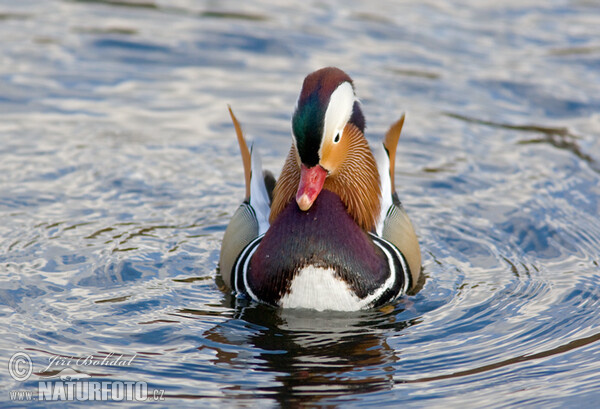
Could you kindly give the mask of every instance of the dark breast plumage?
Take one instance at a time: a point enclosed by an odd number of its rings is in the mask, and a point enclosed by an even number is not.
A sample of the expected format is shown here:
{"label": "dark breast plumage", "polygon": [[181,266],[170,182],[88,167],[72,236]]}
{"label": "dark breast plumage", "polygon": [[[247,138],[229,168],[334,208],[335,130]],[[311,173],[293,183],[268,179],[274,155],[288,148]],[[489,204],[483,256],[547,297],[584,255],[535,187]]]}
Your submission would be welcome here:
{"label": "dark breast plumage", "polygon": [[[323,190],[309,211],[301,211],[295,201],[291,201],[262,238],[250,244],[237,261],[234,268],[235,286],[237,290],[263,302],[284,307],[292,299],[295,307],[315,308],[314,304],[325,309],[358,309],[378,305],[389,301],[410,287],[410,273],[403,257],[393,245],[374,235],[364,232],[348,214],[339,196],[327,190]],[[316,294],[314,290],[306,295],[302,284],[294,285],[307,280],[321,281],[322,294]],[[334,286],[337,296],[330,294],[333,288],[327,288],[328,281]],[[308,278],[300,278],[307,270],[312,275]],[[336,307],[336,302],[345,304]],[[315,297],[328,298],[320,300]]]}

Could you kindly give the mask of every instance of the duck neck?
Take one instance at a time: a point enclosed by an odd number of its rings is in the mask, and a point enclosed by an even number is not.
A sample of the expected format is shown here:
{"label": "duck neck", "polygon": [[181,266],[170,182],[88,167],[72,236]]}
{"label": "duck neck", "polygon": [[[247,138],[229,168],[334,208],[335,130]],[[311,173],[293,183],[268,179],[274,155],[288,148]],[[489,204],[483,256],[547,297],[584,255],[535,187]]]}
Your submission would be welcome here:
{"label": "duck neck", "polygon": [[[346,155],[338,169],[327,177],[323,187],[339,196],[347,212],[364,231],[371,231],[375,228],[376,218],[379,214],[381,190],[379,176],[375,159],[367,142],[361,130],[351,123],[344,128],[344,137],[348,145]],[[270,218],[271,224],[292,199],[294,200],[300,179],[300,168],[298,155],[294,146],[292,146],[274,190]]]}

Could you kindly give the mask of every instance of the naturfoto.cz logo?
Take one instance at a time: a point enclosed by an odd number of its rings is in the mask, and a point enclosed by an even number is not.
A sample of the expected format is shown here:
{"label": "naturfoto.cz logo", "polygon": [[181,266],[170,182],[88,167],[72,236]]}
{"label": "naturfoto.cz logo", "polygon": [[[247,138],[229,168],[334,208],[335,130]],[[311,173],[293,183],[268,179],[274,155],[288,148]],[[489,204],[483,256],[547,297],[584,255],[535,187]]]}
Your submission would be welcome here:
{"label": "naturfoto.cz logo", "polygon": [[[164,400],[164,390],[153,389],[149,390],[146,382],[122,381],[97,381],[86,379],[92,376],[75,370],[70,366],[130,366],[135,356],[130,359],[123,359],[123,355],[117,355],[110,353],[102,359],[98,359],[91,355],[84,358],[51,357],[48,365],[38,375],[48,372],[50,368],[69,365],[61,370],[53,370],[52,373],[55,378],[50,380],[46,377],[42,378],[38,383],[37,391],[33,390],[14,390],[9,392],[11,401],[133,401]],[[9,359],[8,372],[15,381],[23,382],[29,379],[33,372],[33,362],[28,354],[21,352],[17,352]]]}

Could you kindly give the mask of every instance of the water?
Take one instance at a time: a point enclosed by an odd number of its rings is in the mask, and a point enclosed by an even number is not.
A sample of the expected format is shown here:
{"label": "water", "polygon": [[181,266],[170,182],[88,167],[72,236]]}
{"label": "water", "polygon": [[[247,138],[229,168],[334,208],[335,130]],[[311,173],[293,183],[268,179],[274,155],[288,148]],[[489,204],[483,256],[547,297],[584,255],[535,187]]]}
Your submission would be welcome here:
{"label": "water", "polygon": [[[6,406],[21,406],[8,400],[10,390],[36,390],[50,359],[121,354],[136,357],[130,367],[69,365],[99,381],[142,381],[165,392],[164,406],[193,407],[469,407],[591,407],[600,397],[600,273],[598,251],[600,243],[600,6],[594,1],[493,1],[457,0],[414,2],[273,2],[268,1],[53,1],[0,1],[0,368],[6,368],[13,352],[29,353],[35,372],[25,383],[13,380],[6,369],[0,371],[0,392]],[[221,238],[229,219],[243,195],[243,169],[225,104],[231,104],[262,155],[265,166],[279,173],[290,143],[290,117],[304,75],[326,64],[340,66],[353,77],[367,118],[368,136],[374,142],[404,110],[408,116],[399,148],[396,181],[402,199],[417,228],[423,253],[424,279],[420,292],[384,309],[347,314],[280,311],[239,301],[220,290],[216,270]]]}

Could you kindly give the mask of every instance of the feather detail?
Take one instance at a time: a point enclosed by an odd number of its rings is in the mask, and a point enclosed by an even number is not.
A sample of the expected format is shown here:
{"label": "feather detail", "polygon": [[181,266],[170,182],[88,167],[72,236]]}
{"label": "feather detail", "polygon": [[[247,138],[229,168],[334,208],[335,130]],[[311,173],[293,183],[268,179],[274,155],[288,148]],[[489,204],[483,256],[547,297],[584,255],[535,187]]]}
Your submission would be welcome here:
{"label": "feather detail", "polygon": [[338,194],[347,208],[348,212],[362,229],[366,231],[371,231],[375,228],[376,219],[380,211],[381,188],[376,161],[366,139],[361,131],[353,123],[348,123],[344,129],[342,138],[348,141],[347,154],[336,173],[331,175],[325,181],[324,188]]}
{"label": "feather detail", "polygon": [[[353,123],[348,123],[344,129],[342,141],[347,144],[344,157],[339,158],[340,164],[336,172],[329,175],[325,181],[323,188],[331,191],[339,196],[344,204],[348,213],[363,230],[370,231],[375,227],[376,219],[380,211],[380,188],[379,175],[374,157],[368,144],[362,132]],[[273,192],[273,203],[271,207],[270,222],[272,223],[291,200],[295,197],[300,179],[300,169],[298,156],[293,145],[285,162],[281,175]]]}
{"label": "feather detail", "polygon": [[248,244],[258,236],[259,228],[259,224],[255,212],[250,205],[246,203],[242,203],[236,211],[230,221],[224,233],[219,259],[219,268],[222,279],[228,288],[236,288],[233,284],[232,269],[239,255]]}
{"label": "feather detail", "polygon": [[269,220],[271,225],[291,200],[295,198],[300,180],[300,170],[299,159],[295,145],[292,145],[285,162],[280,176],[276,183],[273,193],[273,198]]}
{"label": "feather detail", "polygon": [[265,182],[264,174],[262,168],[262,162],[258,150],[253,149],[253,145],[250,150],[251,156],[251,168],[250,191],[249,204],[254,209],[259,226],[258,233],[259,235],[266,232],[270,225],[268,220],[270,212],[270,199]]}
{"label": "feather detail", "polygon": [[405,119],[405,114],[402,114],[401,118],[393,124],[390,127],[384,138],[383,144],[388,155],[389,159],[389,169],[391,181],[391,190],[393,194],[395,191],[395,182],[394,178],[395,168],[395,158],[396,154],[397,146]]}
{"label": "feather detail", "polygon": [[245,194],[245,198],[249,199],[250,195],[251,167],[251,154],[246,143],[241,127],[239,123],[232,110],[231,106],[228,105],[228,109],[235,129],[238,142],[240,149],[243,164],[244,168],[245,184],[246,189]]}

